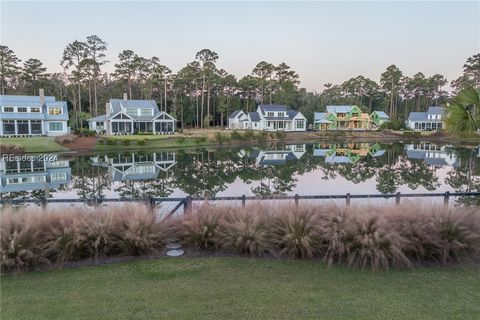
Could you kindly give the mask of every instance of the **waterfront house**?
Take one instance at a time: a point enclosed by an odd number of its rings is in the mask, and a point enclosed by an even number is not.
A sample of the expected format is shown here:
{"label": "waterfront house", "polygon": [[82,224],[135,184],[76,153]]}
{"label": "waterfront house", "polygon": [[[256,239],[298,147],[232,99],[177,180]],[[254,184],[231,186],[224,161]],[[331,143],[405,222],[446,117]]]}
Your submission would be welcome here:
{"label": "waterfront house", "polygon": [[314,112],[314,128],[318,130],[368,130],[377,129],[381,124],[390,120],[388,115],[382,111],[375,111],[371,114],[365,113],[356,105],[347,105],[343,106],[326,106],[326,112]]}
{"label": "waterfront house", "polygon": [[71,178],[71,169],[68,160],[61,160],[55,159],[55,155],[42,155],[40,156],[33,156],[23,159],[9,159],[5,157],[0,158],[0,193],[15,192],[21,192],[39,190],[45,190],[47,193],[53,189],[58,189],[70,182]]}
{"label": "waterfront house", "polygon": [[88,120],[90,130],[111,135],[117,135],[141,133],[164,134],[175,133],[176,122],[175,118],[163,111],[159,111],[159,108],[154,100],[128,100],[125,93],[123,99],[110,99],[106,106],[106,114],[92,118]]}
{"label": "waterfront house", "polygon": [[263,166],[268,166],[281,165],[288,161],[295,160],[299,160],[306,152],[306,144],[295,144],[293,145],[286,145],[268,150],[264,149],[254,149],[249,151],[241,150],[239,153],[239,157],[242,158],[247,157],[251,159],[255,159],[255,164]]}
{"label": "waterfront house", "polygon": [[325,163],[338,164],[353,164],[365,157],[369,156],[374,157],[378,157],[383,156],[385,152],[380,145],[375,143],[374,144],[370,143],[357,142],[353,143],[333,144],[317,144],[314,149],[313,154],[314,157],[325,157]]}
{"label": "waterfront house", "polygon": [[237,110],[230,114],[228,121],[228,129],[248,129],[255,130],[278,131],[306,131],[306,119],[301,112],[290,109],[284,105],[277,105],[269,104],[267,105],[259,105],[256,112],[250,112],[246,113],[241,110]]}
{"label": "waterfront house", "polygon": [[161,172],[168,172],[176,163],[175,152],[156,152],[143,154],[135,153],[122,153],[91,157],[91,160],[94,166],[98,166],[108,168],[112,181],[139,181],[156,179]]}
{"label": "waterfront house", "polygon": [[443,125],[443,121],[445,114],[445,110],[441,107],[429,107],[427,112],[410,112],[410,113],[406,122],[407,127],[413,130],[428,130],[426,131],[442,129]]}
{"label": "waterfront house", "polygon": [[38,96],[12,95],[0,95],[0,136],[57,136],[66,134],[70,132],[68,125],[68,116],[67,103],[64,101],[56,101],[55,96],[44,96],[44,90],[40,88]]}

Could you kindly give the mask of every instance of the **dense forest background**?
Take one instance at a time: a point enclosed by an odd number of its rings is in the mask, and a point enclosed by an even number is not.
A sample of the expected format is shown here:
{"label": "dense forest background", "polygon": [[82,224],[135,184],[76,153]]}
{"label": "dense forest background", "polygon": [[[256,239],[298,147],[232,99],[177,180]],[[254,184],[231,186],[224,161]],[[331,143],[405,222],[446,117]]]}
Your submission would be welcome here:
{"label": "dense forest background", "polygon": [[[11,48],[0,45],[0,81],[2,94],[15,94],[36,95],[40,88],[45,88],[45,94],[67,101],[70,109],[71,125],[74,129],[86,125],[86,119],[105,113],[105,104],[111,98],[121,98],[125,92],[132,99],[155,99],[159,107],[178,118],[180,127],[198,127],[225,126],[229,114],[234,110],[254,111],[258,103],[284,104],[302,112],[308,119],[312,119],[314,111],[324,111],[327,104],[356,104],[366,111],[385,110],[393,119],[402,120],[412,111],[424,111],[430,106],[444,104],[454,94],[467,86],[480,87],[480,53],[469,57],[463,67],[463,74],[450,82],[442,74],[435,74],[429,77],[420,72],[410,76],[406,75],[395,65],[388,66],[377,81],[359,75],[340,84],[326,83],[322,92],[312,92],[300,87],[299,75],[290,66],[283,62],[277,65],[264,61],[259,62],[248,75],[238,79],[227,71],[217,67],[218,54],[209,49],[203,49],[192,56],[192,61],[175,73],[157,57],[141,57],[131,50],[125,50],[118,54],[118,62],[114,64],[114,72],[108,73],[102,70],[107,62],[107,43],[93,34],[82,41],[74,41],[66,45],[60,63],[64,72],[49,74],[41,61],[35,58],[19,59]],[[451,94],[444,89],[448,85],[452,88]]]}

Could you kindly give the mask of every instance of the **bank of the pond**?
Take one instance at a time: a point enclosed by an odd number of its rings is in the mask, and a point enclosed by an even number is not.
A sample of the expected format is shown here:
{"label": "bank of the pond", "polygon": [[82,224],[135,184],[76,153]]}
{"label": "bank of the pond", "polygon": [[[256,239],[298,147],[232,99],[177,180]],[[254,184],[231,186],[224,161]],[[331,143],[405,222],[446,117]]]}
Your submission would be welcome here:
{"label": "bank of the pond", "polygon": [[177,148],[205,146],[220,146],[272,142],[279,142],[288,144],[301,143],[318,143],[335,141],[339,142],[346,141],[393,142],[406,141],[429,141],[437,143],[480,143],[480,136],[466,139],[449,136],[444,133],[426,132],[376,131],[317,131],[277,133],[273,132],[257,132],[237,130],[205,129],[191,129],[172,135],[141,135],[119,136],[77,137],[72,142],[60,144],[50,137],[2,138],[0,142],[1,147],[14,146],[28,153],[73,151],[77,152],[100,151],[135,150],[148,149]]}
{"label": "bank of the pond", "polygon": [[327,267],[319,262],[225,257],[212,258],[166,258],[92,267],[2,276],[1,286],[2,296],[1,303],[2,319],[238,319],[367,319],[474,319],[479,315],[480,287],[480,271],[474,268],[432,268],[409,271],[394,270],[377,272],[354,270],[343,267]]}

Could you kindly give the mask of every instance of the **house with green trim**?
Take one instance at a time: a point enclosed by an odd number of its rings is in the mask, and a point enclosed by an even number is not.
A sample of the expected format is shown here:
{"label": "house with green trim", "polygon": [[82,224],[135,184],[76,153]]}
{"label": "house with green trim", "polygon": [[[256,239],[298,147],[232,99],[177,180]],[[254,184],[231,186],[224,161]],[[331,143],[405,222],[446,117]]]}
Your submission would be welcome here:
{"label": "house with green trim", "polygon": [[313,151],[313,157],[325,157],[325,163],[340,164],[353,164],[366,157],[381,157],[385,152],[378,143],[373,143],[356,142],[352,143],[330,144],[316,144]]}
{"label": "house with green trim", "polygon": [[383,112],[375,111],[370,115],[364,112],[356,105],[351,105],[347,106],[326,106],[326,112],[314,112],[314,128],[318,130],[372,130],[378,128],[384,121],[389,121],[389,117]]}

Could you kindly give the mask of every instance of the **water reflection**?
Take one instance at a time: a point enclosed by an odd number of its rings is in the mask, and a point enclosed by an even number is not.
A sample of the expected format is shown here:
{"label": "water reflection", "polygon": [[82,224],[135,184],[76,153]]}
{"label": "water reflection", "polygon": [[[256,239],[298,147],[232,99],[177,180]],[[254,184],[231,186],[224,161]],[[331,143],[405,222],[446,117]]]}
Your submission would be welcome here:
{"label": "water reflection", "polygon": [[[353,142],[347,143],[275,145],[235,148],[224,148],[147,152],[121,152],[90,155],[52,161],[0,161],[1,197],[5,199],[20,198],[77,197],[86,201],[108,197],[133,198],[151,196],[160,197],[192,195],[197,196],[234,195],[311,194],[380,193],[409,192],[480,191],[480,148],[462,148],[449,145],[436,145],[431,143],[391,144]],[[467,204],[479,204],[479,200],[464,198],[457,201]]]}

